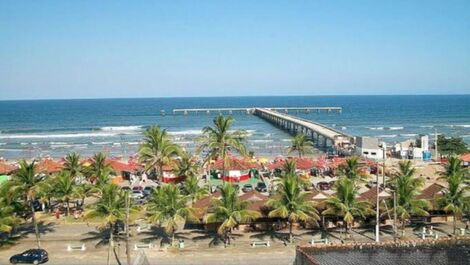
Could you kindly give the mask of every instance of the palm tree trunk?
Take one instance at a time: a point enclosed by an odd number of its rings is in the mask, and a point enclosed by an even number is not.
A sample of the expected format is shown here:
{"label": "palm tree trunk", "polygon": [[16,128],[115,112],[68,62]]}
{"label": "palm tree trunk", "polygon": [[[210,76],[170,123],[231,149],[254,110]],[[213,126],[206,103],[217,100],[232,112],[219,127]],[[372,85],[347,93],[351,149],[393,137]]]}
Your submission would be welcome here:
{"label": "palm tree trunk", "polygon": [[302,154],[300,148],[298,151],[299,158],[302,158]]}
{"label": "palm tree trunk", "polygon": [[70,211],[69,200],[67,197],[66,202],[66,216],[69,216],[70,215]]}
{"label": "palm tree trunk", "polygon": [[453,216],[453,234],[456,235],[457,225],[456,215],[454,211]]}
{"label": "palm tree trunk", "polygon": [[34,205],[32,199],[30,203],[32,214],[32,220],[35,231],[35,234],[37,243],[37,247],[40,248],[41,248],[40,240],[40,236],[38,227],[36,219]]}
{"label": "palm tree trunk", "polygon": [[289,222],[289,243],[292,243],[293,241],[293,236],[292,232],[293,228],[293,223],[291,222]]}

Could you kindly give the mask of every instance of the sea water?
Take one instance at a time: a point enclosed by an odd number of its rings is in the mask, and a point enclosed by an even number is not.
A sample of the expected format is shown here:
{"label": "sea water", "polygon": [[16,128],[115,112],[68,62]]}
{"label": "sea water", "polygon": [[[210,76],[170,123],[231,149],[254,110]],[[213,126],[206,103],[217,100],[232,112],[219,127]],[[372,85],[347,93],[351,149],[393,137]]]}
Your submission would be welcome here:
{"label": "sea water", "polygon": [[[142,131],[149,126],[158,125],[167,130],[175,142],[192,151],[196,145],[195,141],[200,134],[203,127],[212,125],[212,120],[217,114],[203,114],[173,115],[172,110],[178,108],[274,107],[343,107],[342,113],[317,113],[291,112],[290,114],[325,124],[355,136],[375,136],[389,143],[399,142],[423,134],[434,136],[434,133],[462,137],[466,142],[470,143],[470,95],[428,95],[426,96],[303,96],[281,97],[232,97],[109,99],[55,100],[0,101],[0,157],[11,159],[45,156],[61,157],[70,152],[75,151],[87,156],[97,152],[104,152],[114,156],[129,156],[135,153],[142,138]],[[248,135],[246,142],[247,147],[256,154],[270,156],[285,155],[291,136],[258,117],[246,114],[233,113],[235,129],[245,129]],[[166,115],[160,114],[163,109]]]}

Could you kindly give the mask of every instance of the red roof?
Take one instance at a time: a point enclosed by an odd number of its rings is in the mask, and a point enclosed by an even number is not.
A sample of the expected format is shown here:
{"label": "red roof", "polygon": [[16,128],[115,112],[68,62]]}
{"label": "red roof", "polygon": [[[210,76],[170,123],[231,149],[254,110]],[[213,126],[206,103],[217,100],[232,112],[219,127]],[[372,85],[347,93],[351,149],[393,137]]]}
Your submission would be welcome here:
{"label": "red roof", "polygon": [[114,160],[108,160],[107,162],[108,164],[114,171],[119,172],[133,172],[137,171],[140,167],[140,165],[132,163],[125,163],[120,161]]}
{"label": "red roof", "polygon": [[8,174],[17,169],[18,168],[14,165],[8,164],[1,162],[0,163],[0,174]]}
{"label": "red roof", "polygon": [[39,172],[43,173],[47,173],[51,174],[52,173],[56,173],[62,170],[63,166],[63,164],[59,162],[55,161],[51,159],[46,159],[42,160],[36,164],[36,170]]}
{"label": "red roof", "polygon": [[[228,159],[229,160],[225,162],[225,169],[228,170],[248,170],[254,168],[261,168],[261,166],[257,163],[233,157]],[[224,168],[223,160],[222,159],[218,159],[215,163],[213,167],[216,169],[221,170]]]}
{"label": "red roof", "polygon": [[470,153],[465,153],[467,154],[464,154],[460,156],[460,160],[464,161],[462,162],[466,162],[470,163]]}
{"label": "red roof", "polygon": [[[305,158],[291,158],[291,160],[294,160],[296,164],[296,168],[299,169],[303,170],[310,169],[314,167],[315,163],[313,160]],[[283,168],[287,160],[283,159],[285,160],[276,160],[266,165],[267,168],[271,170]]]}

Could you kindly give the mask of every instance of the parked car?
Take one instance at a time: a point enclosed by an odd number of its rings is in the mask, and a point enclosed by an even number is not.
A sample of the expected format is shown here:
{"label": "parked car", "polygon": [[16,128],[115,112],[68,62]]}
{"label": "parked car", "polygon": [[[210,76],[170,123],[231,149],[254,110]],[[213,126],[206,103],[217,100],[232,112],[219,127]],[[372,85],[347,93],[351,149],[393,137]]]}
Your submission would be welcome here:
{"label": "parked car", "polygon": [[248,192],[253,190],[253,185],[251,184],[245,184],[242,189],[243,192]]}
{"label": "parked car", "polygon": [[134,191],[141,191],[144,189],[140,186],[135,186],[131,189]]}
{"label": "parked car", "polygon": [[48,261],[48,252],[43,249],[30,249],[20,254],[13,255],[10,259],[10,263],[15,264],[19,263],[40,264],[44,263]]}
{"label": "parked car", "polygon": [[142,191],[138,190],[133,190],[131,194],[131,197],[134,199],[142,199],[144,196]]}
{"label": "parked car", "polygon": [[124,186],[120,188],[122,189],[122,190],[126,192],[131,191],[131,188],[128,186]]}
{"label": "parked car", "polygon": [[318,189],[322,191],[327,190],[328,190],[332,187],[331,186],[328,182],[319,182],[317,185]]}
{"label": "parked car", "polygon": [[255,189],[259,192],[267,192],[267,187],[265,183],[263,182],[259,182],[256,187]]}
{"label": "parked car", "polygon": [[149,186],[146,186],[143,190],[143,194],[145,197],[150,195],[152,193],[153,187]]}

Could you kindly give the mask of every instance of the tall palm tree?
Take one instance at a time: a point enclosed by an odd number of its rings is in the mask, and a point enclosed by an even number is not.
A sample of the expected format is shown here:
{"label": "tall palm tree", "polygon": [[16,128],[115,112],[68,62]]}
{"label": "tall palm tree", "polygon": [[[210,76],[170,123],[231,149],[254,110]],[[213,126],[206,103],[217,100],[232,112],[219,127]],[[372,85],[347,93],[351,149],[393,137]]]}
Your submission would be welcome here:
{"label": "tall palm tree", "polygon": [[326,200],[327,209],[322,212],[323,215],[337,216],[342,217],[345,229],[347,234],[349,234],[351,228],[357,218],[363,219],[367,216],[372,215],[374,212],[369,204],[365,202],[359,201],[357,198],[358,192],[358,188],[356,183],[353,179],[343,176],[336,182],[335,187],[336,193],[331,197]]}
{"label": "tall palm tree", "polygon": [[290,160],[286,160],[283,166],[283,175],[286,177],[291,176],[295,176],[297,175],[296,170],[297,169],[295,160],[291,159]]}
{"label": "tall palm tree", "polygon": [[245,132],[238,130],[233,131],[231,130],[234,120],[231,116],[227,117],[220,115],[213,120],[214,126],[212,127],[207,127],[203,128],[203,136],[199,140],[200,143],[197,151],[203,151],[207,152],[206,163],[213,159],[222,159],[222,171],[225,172],[225,169],[228,163],[229,154],[233,151],[239,152],[242,156],[247,156],[247,150],[243,142],[245,136]]}
{"label": "tall palm tree", "polygon": [[20,223],[20,219],[15,215],[15,210],[14,206],[10,205],[4,200],[0,200],[0,232],[10,234],[14,226]]}
{"label": "tall palm tree", "polygon": [[54,195],[55,189],[54,184],[55,178],[51,176],[46,176],[38,185],[37,191],[36,192],[36,196],[39,200],[43,206],[43,210],[50,211],[51,211],[51,201],[55,195],[55,193]]}
{"label": "tall palm tree", "polygon": [[19,168],[15,174],[13,175],[11,188],[13,192],[17,192],[22,194],[24,202],[30,207],[32,220],[33,225],[35,230],[36,240],[38,248],[40,248],[40,236],[38,226],[36,219],[34,204],[34,200],[36,199],[36,194],[38,190],[39,184],[43,181],[43,177],[36,173],[36,166],[34,161],[29,163],[23,160],[19,162]]}
{"label": "tall palm tree", "polygon": [[54,187],[54,193],[56,198],[65,205],[66,209],[66,216],[70,216],[70,200],[73,199],[74,195],[75,184],[72,177],[69,172],[67,172],[63,171],[58,174],[55,179],[53,187]]}
{"label": "tall palm tree", "polygon": [[119,262],[117,254],[115,250],[114,239],[114,234],[115,226],[118,221],[124,221],[126,216],[126,193],[120,189],[117,185],[112,184],[108,184],[100,187],[101,192],[99,194],[97,203],[91,206],[91,209],[85,214],[85,218],[89,219],[92,218],[101,218],[103,222],[101,226],[109,229],[109,243],[107,264],[110,265],[110,255],[111,251],[114,252],[115,258]]}
{"label": "tall palm tree", "polygon": [[470,187],[464,183],[469,180],[468,172],[462,167],[462,161],[455,157],[450,157],[441,178],[447,182],[447,187],[444,191],[443,197],[438,200],[438,204],[445,212],[453,214],[453,231],[456,235],[457,225],[457,219],[462,217],[465,209],[470,209],[470,197],[466,196],[466,192],[470,189]]}
{"label": "tall palm tree", "polygon": [[94,183],[101,174],[102,176],[102,172],[113,172],[110,166],[107,162],[106,159],[107,159],[105,154],[100,152],[100,153],[95,154],[92,159],[92,163],[87,167],[86,166],[83,170],[86,176],[90,182]]}
{"label": "tall palm tree", "polygon": [[208,192],[207,188],[204,188],[199,185],[199,178],[196,176],[190,176],[185,179],[185,180],[183,184],[183,191],[182,189],[183,194],[187,196],[189,198],[191,205],[193,205],[195,201],[200,199],[208,194]]}
{"label": "tall palm tree", "polygon": [[358,157],[351,157],[347,159],[346,158],[345,164],[341,165],[339,169],[340,169],[340,171],[341,175],[345,176],[350,179],[356,182],[359,181],[365,181],[366,179],[365,177],[361,175],[359,166],[359,162]]}
{"label": "tall palm tree", "polygon": [[294,152],[297,152],[300,159],[301,158],[306,154],[312,153],[313,151],[313,142],[310,140],[308,138],[305,134],[301,133],[299,133],[292,138],[290,148],[289,146],[288,153],[290,154]]}
{"label": "tall palm tree", "polygon": [[77,153],[73,152],[68,154],[65,158],[64,167],[63,166],[63,171],[68,172],[71,178],[74,179],[81,173],[82,169],[82,167],[80,163],[80,155]]}
{"label": "tall palm tree", "polygon": [[218,234],[222,235],[224,239],[224,244],[230,244],[230,235],[233,228],[238,224],[248,222],[260,217],[260,213],[256,211],[248,210],[248,201],[240,201],[235,188],[231,184],[227,183],[223,185],[221,192],[221,198],[214,200],[208,214],[204,218],[206,223],[216,223],[220,224],[218,230],[217,229]]}
{"label": "tall palm tree", "polygon": [[429,206],[429,202],[425,200],[420,200],[416,199],[419,190],[424,184],[424,179],[420,177],[414,177],[415,170],[412,166],[411,161],[401,161],[399,164],[399,171],[391,180],[391,184],[396,193],[397,198],[396,207],[397,216],[400,220],[402,225],[402,233],[404,233],[404,229],[407,221],[411,218],[412,215],[419,216],[428,216],[429,214],[426,210]]}
{"label": "tall palm tree", "polygon": [[185,177],[185,178],[190,177],[196,176],[198,175],[200,170],[199,165],[196,159],[186,152],[181,152],[180,157],[177,161],[174,168],[173,172],[176,176]]}
{"label": "tall palm tree", "polygon": [[178,145],[173,143],[167,133],[166,130],[162,130],[159,126],[151,126],[144,131],[144,135],[143,142],[139,148],[139,158],[141,162],[145,163],[145,171],[156,171],[159,175],[163,175],[163,166],[168,164],[181,153],[181,147]]}
{"label": "tall palm tree", "polygon": [[186,221],[196,221],[194,209],[187,206],[188,198],[182,194],[177,186],[170,184],[154,191],[147,205],[148,213],[148,220],[153,223],[155,223],[163,227],[167,235],[171,237],[171,244],[174,245],[175,233],[179,226],[183,226]]}
{"label": "tall palm tree", "polygon": [[289,242],[292,242],[293,236],[292,228],[294,223],[299,221],[306,222],[315,222],[319,220],[318,212],[312,202],[307,199],[308,193],[302,191],[302,184],[296,175],[288,175],[282,179],[278,186],[278,194],[277,194],[267,202],[267,206],[272,209],[269,213],[269,217],[277,217],[287,219],[289,226]]}

